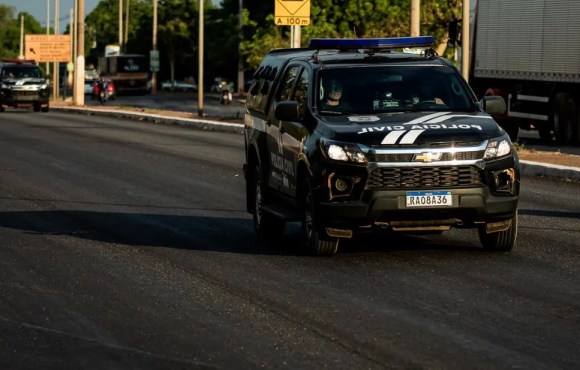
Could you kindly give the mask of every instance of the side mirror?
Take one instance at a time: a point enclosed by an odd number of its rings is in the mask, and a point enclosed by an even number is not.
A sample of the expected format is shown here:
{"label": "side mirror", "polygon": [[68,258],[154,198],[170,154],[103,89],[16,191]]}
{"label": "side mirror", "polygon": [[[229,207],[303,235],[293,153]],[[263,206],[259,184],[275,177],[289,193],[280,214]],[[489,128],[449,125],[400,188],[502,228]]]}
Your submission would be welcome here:
{"label": "side mirror", "polygon": [[507,106],[503,97],[495,95],[489,96],[484,96],[480,102],[481,105],[484,111],[491,115],[499,115],[504,114],[507,110]]}
{"label": "side mirror", "polygon": [[274,115],[277,120],[284,121],[296,121],[300,119],[299,111],[298,106],[298,101],[282,101],[284,102],[279,102],[276,106],[275,110]]}

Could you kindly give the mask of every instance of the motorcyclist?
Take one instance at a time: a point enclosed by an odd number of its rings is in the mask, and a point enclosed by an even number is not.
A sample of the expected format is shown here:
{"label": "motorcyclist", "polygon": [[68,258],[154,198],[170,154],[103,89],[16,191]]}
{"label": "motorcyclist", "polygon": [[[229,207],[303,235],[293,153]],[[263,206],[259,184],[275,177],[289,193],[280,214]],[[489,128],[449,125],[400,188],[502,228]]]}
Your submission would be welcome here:
{"label": "motorcyclist", "polygon": [[[109,83],[107,79],[102,76],[101,75],[97,81],[97,98],[101,100],[101,104],[102,103],[107,100],[108,96],[108,94],[107,87]],[[101,93],[103,93],[102,97]]]}
{"label": "motorcyclist", "polygon": [[233,89],[233,83],[227,83],[224,81],[222,81],[221,100],[220,99],[221,104],[226,104],[226,105],[231,103],[233,99],[232,91]]}

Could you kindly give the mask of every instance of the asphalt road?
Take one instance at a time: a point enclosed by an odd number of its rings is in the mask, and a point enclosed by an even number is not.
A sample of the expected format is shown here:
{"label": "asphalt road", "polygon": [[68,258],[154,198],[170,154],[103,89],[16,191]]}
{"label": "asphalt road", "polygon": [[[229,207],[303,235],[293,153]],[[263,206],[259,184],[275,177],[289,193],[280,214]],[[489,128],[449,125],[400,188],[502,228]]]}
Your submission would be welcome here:
{"label": "asphalt road", "polygon": [[25,111],[6,111],[0,117],[0,368],[11,369],[281,369],[395,369],[579,369],[580,357],[577,347],[580,335],[580,183],[523,177],[518,244],[512,253],[483,253],[474,231],[456,229],[438,236],[416,237],[385,235],[363,236],[348,242],[335,258],[309,257],[298,247],[296,228],[292,224],[280,245],[265,245],[255,240],[250,217],[245,212],[244,182],[242,177],[243,137],[238,134],[58,112],[35,114]]}

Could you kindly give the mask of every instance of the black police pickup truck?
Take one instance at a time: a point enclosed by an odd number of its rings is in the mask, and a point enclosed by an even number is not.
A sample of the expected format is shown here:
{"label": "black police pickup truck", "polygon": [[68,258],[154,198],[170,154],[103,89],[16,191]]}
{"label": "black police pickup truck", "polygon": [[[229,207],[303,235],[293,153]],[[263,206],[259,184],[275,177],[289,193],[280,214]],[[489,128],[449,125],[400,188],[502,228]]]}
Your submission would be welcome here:
{"label": "black police pickup truck", "polygon": [[434,39],[430,36],[415,37],[370,39],[312,39],[307,48],[274,50],[268,53],[255,73],[246,101],[244,174],[246,179],[247,209],[253,216],[255,231],[261,236],[270,240],[283,237],[286,222],[301,221],[304,244],[316,255],[331,255],[337,253],[340,238],[351,238],[356,231],[380,228],[407,233],[440,233],[453,227],[477,228],[483,249],[494,251],[510,251],[515,245],[518,223],[517,209],[520,185],[520,168],[517,154],[507,134],[490,115],[506,112],[503,98],[496,96],[483,97],[480,102],[457,70],[449,61],[436,55],[433,49]]}
{"label": "black police pickup truck", "polygon": [[6,107],[12,107],[16,108],[25,107],[32,107],[34,111],[49,112],[49,89],[45,78],[40,68],[33,61],[13,59],[7,60],[0,60],[0,112],[4,111]]}

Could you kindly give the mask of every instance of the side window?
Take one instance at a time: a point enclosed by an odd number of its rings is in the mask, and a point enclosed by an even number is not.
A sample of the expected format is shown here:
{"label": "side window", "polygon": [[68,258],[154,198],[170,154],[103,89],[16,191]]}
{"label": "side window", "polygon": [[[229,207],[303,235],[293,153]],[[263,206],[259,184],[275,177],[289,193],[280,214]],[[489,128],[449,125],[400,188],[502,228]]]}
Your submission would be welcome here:
{"label": "side window", "polygon": [[307,107],[308,99],[309,72],[307,70],[303,70],[302,74],[301,74],[295,89],[294,99],[298,102],[298,109],[300,118],[304,118]]}
{"label": "side window", "polygon": [[280,88],[278,90],[276,97],[276,101],[284,101],[289,100],[291,92],[297,79],[298,74],[301,68],[300,66],[293,66],[288,68],[280,84]]}

